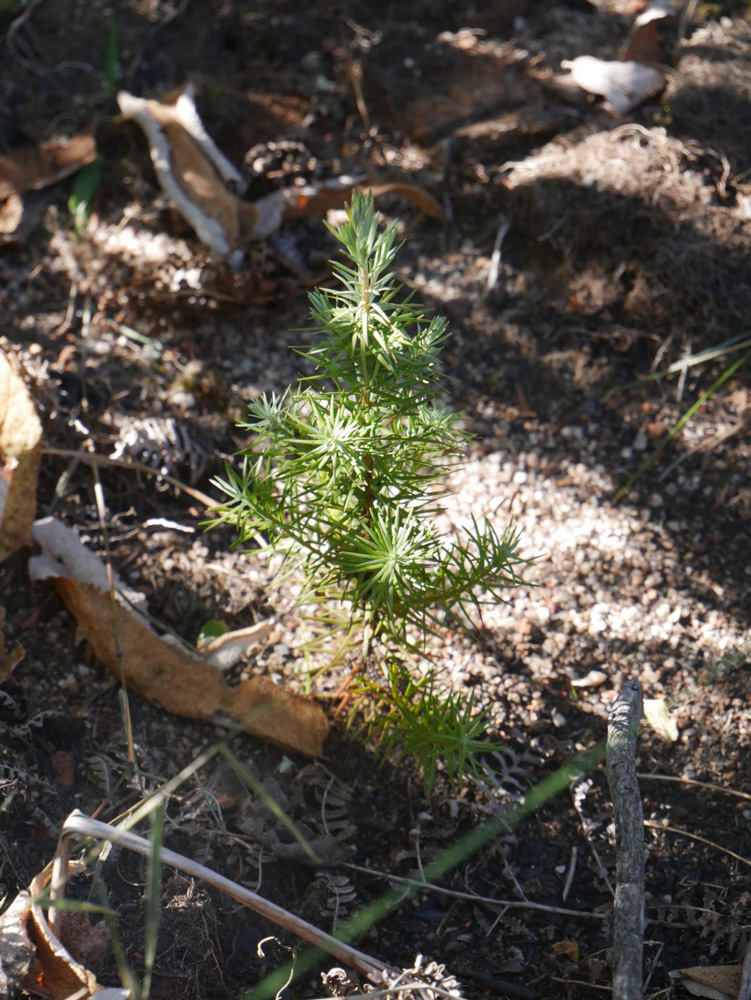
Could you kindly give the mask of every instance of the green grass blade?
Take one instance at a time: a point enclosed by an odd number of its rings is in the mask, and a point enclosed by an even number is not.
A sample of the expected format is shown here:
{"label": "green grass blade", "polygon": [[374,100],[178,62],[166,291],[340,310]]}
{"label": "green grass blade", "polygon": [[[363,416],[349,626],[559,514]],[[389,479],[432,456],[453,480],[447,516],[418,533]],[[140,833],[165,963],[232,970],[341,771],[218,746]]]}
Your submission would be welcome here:
{"label": "green grass blade", "polygon": [[[522,802],[502,812],[443,851],[420,871],[413,872],[410,884],[396,886],[363,908],[337,928],[333,936],[348,943],[359,937],[420,891],[425,882],[435,882],[497,838],[515,827],[522,819],[542,806],[551,798],[565,789],[574,778],[596,767],[605,759],[605,744],[600,745],[570,761],[530,790]],[[252,989],[243,994],[241,1000],[270,1000],[290,981],[291,969],[288,965],[270,974]],[[293,979],[297,979],[327,957],[320,949],[311,948],[295,958]]]}
{"label": "green grass blade", "polygon": [[635,381],[614,387],[606,391],[601,398],[603,400],[618,392],[624,391],[647,384],[667,376],[736,351],[751,346],[751,338],[748,332],[744,332],[715,346],[675,362],[666,368],[643,377]]}
{"label": "green grass blade", "polygon": [[103,167],[103,161],[101,157],[97,158],[82,168],[76,176],[68,203],[68,208],[71,215],[76,235],[80,238],[84,233],[92,212],[95,197],[101,182]]}
{"label": "green grass blade", "polygon": [[151,853],[148,860],[146,884],[146,914],[144,960],[144,974],[141,995],[141,1000],[148,1000],[152,983],[157,944],[161,907],[161,880],[162,864],[160,854],[163,845],[165,802],[162,800],[151,814]]}
{"label": "green grass blade", "polygon": [[618,489],[613,502],[617,502],[630,491],[635,484],[652,465],[670,442],[693,416],[711,397],[751,356],[751,350],[749,350],[723,373],[708,390],[699,397],[696,401],[677,422],[666,437],[643,462],[622,488]]}

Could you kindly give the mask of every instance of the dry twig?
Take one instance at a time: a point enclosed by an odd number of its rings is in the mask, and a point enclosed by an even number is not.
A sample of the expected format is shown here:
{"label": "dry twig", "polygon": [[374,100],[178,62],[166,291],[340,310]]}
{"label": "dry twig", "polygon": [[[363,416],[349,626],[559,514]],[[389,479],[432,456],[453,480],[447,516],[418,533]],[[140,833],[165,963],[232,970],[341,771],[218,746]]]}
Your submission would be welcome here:
{"label": "dry twig", "polygon": [[513,900],[499,899],[468,892],[463,892],[446,888],[435,883],[396,875],[351,863],[345,862],[342,867],[378,878],[386,879],[390,882],[418,887],[427,892],[431,892],[458,899],[500,908],[504,911],[508,909],[524,909],[589,919],[604,920],[609,915],[604,912],[585,911],[569,908],[565,908],[523,900]]}
{"label": "dry twig", "polygon": [[[186,857],[163,847],[160,851],[160,858],[163,864],[168,865],[206,882],[270,920],[313,944],[364,975],[380,980],[383,972],[398,973],[383,962],[362,952],[322,931],[313,925],[225,877]],[[71,837],[91,837],[104,840],[148,857],[153,848],[148,840],[133,833],[87,817],[75,809],[68,817],[63,825],[61,840]]]}

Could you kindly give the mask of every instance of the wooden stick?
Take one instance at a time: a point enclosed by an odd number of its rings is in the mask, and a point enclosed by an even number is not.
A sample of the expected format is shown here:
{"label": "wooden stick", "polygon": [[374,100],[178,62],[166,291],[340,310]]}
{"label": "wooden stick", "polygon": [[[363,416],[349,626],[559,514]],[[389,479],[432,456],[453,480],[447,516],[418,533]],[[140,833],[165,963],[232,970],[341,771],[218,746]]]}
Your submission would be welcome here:
{"label": "wooden stick", "polygon": [[751,944],[746,948],[746,953],[742,968],[741,981],[737,1000],[751,1000]]}
{"label": "wooden stick", "polygon": [[613,805],[616,841],[616,889],[615,893],[612,956],[614,1000],[641,1000],[643,976],[643,945],[645,894],[644,853],[644,824],[642,804],[636,772],[637,735],[642,716],[642,690],[638,680],[628,681],[610,710],[606,754],[607,770]]}

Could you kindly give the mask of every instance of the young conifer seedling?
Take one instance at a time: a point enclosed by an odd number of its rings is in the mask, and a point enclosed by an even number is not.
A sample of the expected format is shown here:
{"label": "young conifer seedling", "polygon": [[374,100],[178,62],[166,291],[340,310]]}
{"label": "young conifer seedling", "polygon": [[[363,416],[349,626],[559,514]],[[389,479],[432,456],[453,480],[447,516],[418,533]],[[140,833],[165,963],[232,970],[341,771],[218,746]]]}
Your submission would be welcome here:
{"label": "young conifer seedling", "polygon": [[472,701],[442,691],[435,671],[417,663],[428,635],[439,630],[448,613],[472,625],[471,612],[485,602],[502,599],[505,588],[524,583],[517,575],[519,534],[510,526],[500,536],[491,525],[474,522],[462,540],[441,536],[434,521],[442,509],[440,479],[466,447],[467,436],[457,428],[457,415],[442,407],[439,353],[447,338],[444,319],[427,320],[410,298],[404,300],[390,270],[397,251],[395,223],[380,231],[371,196],[355,192],[342,227],[330,230],[342,245],[349,263],[332,263],[341,288],[311,292],[311,313],[318,336],[314,345],[300,352],[316,366],[296,391],[264,397],[251,405],[248,422],[240,425],[255,435],[239,470],[227,467],[227,479],[214,482],[228,497],[212,523],[229,522],[236,527],[241,543],[262,535],[270,552],[284,554],[288,569],[298,567],[306,584],[299,603],[318,606],[317,621],[329,635],[340,633],[351,656],[358,649],[357,705],[365,710],[365,730],[381,738],[382,752],[414,756],[422,768],[427,793],[431,790],[439,760],[452,782],[475,770],[487,717],[473,711]]}

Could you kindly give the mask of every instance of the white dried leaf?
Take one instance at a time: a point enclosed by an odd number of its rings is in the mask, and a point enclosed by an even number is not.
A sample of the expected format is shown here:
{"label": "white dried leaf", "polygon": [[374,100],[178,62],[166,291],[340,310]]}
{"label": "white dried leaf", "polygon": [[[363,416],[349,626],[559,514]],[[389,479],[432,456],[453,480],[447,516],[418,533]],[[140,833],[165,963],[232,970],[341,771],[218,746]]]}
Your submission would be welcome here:
{"label": "white dried leaf", "polygon": [[665,75],[659,70],[633,61],[605,61],[592,56],[580,56],[572,60],[562,62],[562,67],[569,70],[569,80],[587,92],[604,97],[611,109],[622,114],[627,112],[660,91],[665,83]]}
{"label": "white dried leaf", "polygon": [[650,727],[660,736],[667,741],[674,742],[678,740],[679,733],[676,721],[672,713],[664,699],[644,699],[643,706],[643,713]]}

